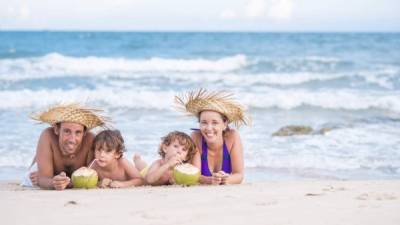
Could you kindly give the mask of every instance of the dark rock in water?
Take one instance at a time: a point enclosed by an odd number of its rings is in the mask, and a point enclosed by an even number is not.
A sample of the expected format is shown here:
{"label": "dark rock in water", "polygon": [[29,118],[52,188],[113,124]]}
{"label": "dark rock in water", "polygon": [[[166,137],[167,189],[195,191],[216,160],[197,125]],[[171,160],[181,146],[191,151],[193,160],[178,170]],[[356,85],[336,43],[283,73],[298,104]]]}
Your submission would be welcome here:
{"label": "dark rock in water", "polygon": [[305,135],[313,133],[313,129],[310,127],[306,126],[302,126],[290,125],[291,126],[286,126],[281,128],[277,131],[272,134],[272,136],[284,136],[301,135]]}
{"label": "dark rock in water", "polygon": [[313,128],[308,126],[292,125],[288,125],[290,126],[285,126],[281,128],[277,131],[272,134],[272,136],[284,136],[303,135],[323,135],[335,129],[338,129],[339,127],[332,126],[328,126],[320,128],[313,129]]}
{"label": "dark rock in water", "polygon": [[323,135],[327,133],[328,132],[332,131],[334,128],[324,127],[326,128],[322,128],[320,129],[315,131],[315,134],[319,134]]}

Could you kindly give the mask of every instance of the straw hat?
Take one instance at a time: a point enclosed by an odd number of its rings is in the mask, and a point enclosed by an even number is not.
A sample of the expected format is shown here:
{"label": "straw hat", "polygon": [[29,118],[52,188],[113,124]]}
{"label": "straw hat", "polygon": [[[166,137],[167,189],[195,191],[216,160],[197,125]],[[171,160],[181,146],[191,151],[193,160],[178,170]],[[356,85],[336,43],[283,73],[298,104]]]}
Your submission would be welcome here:
{"label": "straw hat", "polygon": [[69,122],[78,123],[84,125],[87,129],[91,129],[98,126],[105,126],[105,123],[110,120],[106,117],[98,114],[104,110],[88,108],[77,103],[71,103],[69,104],[58,104],[49,108],[47,111],[37,113],[31,116],[32,119],[36,120],[53,125],[60,122]]}
{"label": "straw hat", "polygon": [[251,120],[246,114],[244,106],[234,101],[232,93],[221,91],[208,91],[205,89],[200,89],[197,91],[193,91],[189,92],[184,95],[180,96],[175,96],[175,102],[179,110],[186,112],[197,117],[198,117],[202,111],[214,111],[222,114],[227,117],[229,123],[233,123],[237,127],[244,125],[250,125]]}

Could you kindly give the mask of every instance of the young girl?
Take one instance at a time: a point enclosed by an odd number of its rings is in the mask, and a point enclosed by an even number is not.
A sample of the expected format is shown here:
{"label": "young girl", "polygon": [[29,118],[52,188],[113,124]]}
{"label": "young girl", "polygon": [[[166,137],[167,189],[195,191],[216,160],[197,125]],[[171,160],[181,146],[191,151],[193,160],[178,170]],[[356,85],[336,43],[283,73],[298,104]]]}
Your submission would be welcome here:
{"label": "young girl", "polygon": [[103,188],[109,187],[114,188],[122,188],[127,187],[138,186],[143,184],[143,180],[140,175],[138,170],[127,159],[123,158],[123,153],[125,149],[124,145],[124,141],[119,131],[117,130],[105,130],[97,134],[94,140],[93,145],[95,157],[95,161],[92,167],[92,169],[96,170],[100,179],[99,186]]}
{"label": "young girl", "polygon": [[[174,182],[172,175],[173,169],[177,164],[190,162],[196,152],[195,144],[190,137],[186,134],[182,132],[174,131],[162,138],[162,141],[158,152],[161,157],[161,159],[155,161],[150,167],[147,172],[145,176],[145,180],[147,184],[154,185],[160,185],[173,184]],[[137,162],[138,158],[134,161]]]}

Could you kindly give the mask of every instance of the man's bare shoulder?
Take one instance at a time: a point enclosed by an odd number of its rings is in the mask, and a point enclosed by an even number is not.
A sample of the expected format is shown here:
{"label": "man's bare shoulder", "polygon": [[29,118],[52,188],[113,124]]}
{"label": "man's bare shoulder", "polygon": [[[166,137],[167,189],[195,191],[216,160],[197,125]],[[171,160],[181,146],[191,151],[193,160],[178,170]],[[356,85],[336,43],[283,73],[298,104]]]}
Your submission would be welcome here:
{"label": "man's bare shoulder", "polygon": [[40,141],[45,142],[50,142],[57,141],[57,137],[55,133],[54,134],[54,130],[53,127],[49,127],[45,129],[44,129],[41,134],[40,137]]}
{"label": "man's bare shoulder", "polygon": [[85,135],[82,142],[84,147],[89,147],[90,149],[92,145],[95,137],[95,134],[89,131],[88,130]]}
{"label": "man's bare shoulder", "polygon": [[95,137],[95,134],[90,131],[87,131],[84,138],[90,141],[93,141]]}

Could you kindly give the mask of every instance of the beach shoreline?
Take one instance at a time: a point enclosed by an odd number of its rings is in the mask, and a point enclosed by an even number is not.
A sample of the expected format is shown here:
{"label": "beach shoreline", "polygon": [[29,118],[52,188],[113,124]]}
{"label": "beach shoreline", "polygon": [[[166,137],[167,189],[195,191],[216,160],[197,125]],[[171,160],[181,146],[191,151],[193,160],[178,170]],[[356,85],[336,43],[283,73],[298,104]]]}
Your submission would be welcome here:
{"label": "beach shoreline", "polygon": [[277,181],[246,183],[238,185],[216,186],[197,186],[189,187],[173,186],[151,187],[147,186],[125,189],[105,189],[52,191],[20,187],[17,182],[5,181],[0,183],[1,210],[5,224],[108,224],[214,224],[218,223],[231,224],[305,224],[309,225],[316,224],[375,224],[396,225],[400,223],[400,180],[368,180],[356,181],[315,180],[311,181]]}

